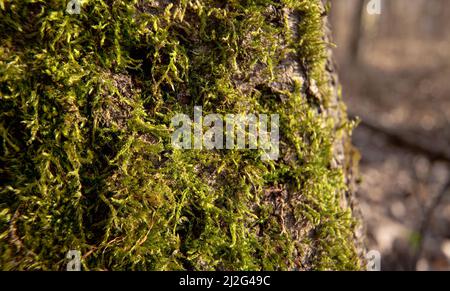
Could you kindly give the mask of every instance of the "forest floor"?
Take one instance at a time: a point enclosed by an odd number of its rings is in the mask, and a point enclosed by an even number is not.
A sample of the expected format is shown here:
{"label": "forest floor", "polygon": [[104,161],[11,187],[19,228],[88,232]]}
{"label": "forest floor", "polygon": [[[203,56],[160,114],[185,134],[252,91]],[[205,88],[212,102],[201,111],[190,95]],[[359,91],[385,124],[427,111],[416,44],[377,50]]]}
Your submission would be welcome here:
{"label": "forest floor", "polygon": [[338,59],[339,71],[345,100],[351,116],[359,116],[363,120],[354,133],[353,140],[362,155],[360,170],[361,180],[358,196],[367,231],[367,246],[369,250],[381,251],[382,259],[381,265],[383,270],[450,270],[450,193],[442,195],[444,187],[450,177],[449,159],[450,155],[450,50],[448,44],[415,39],[408,41],[389,39],[364,48],[358,65],[346,65]]}

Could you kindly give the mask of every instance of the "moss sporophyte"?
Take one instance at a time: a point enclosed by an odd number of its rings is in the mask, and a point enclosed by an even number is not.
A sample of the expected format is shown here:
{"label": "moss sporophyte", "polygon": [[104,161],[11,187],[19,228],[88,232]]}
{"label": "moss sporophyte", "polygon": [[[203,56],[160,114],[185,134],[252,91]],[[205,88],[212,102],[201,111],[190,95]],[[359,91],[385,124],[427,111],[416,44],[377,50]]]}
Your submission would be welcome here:
{"label": "moss sporophyte", "polygon": [[[202,106],[195,106],[193,122],[186,114],[176,114],[171,120],[172,127],[182,125],[174,131],[172,135],[172,146],[176,149],[196,149],[200,150],[204,148],[208,150],[218,149],[241,150],[247,148],[253,150],[259,149],[262,150],[261,160],[277,160],[279,155],[279,114],[270,114],[270,125],[271,131],[268,133],[268,125],[269,119],[267,114],[228,114],[224,115],[214,114],[209,114],[203,117]],[[224,133],[225,135],[225,145],[224,142]]]}

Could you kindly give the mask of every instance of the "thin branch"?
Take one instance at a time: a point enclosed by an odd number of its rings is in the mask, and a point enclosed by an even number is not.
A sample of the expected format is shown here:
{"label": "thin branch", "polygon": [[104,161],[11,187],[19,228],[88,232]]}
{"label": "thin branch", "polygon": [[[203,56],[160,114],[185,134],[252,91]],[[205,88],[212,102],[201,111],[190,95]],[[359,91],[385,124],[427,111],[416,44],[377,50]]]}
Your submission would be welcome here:
{"label": "thin branch", "polygon": [[447,182],[443,188],[441,192],[437,195],[428,208],[423,218],[419,231],[419,243],[417,251],[413,259],[412,264],[412,270],[416,270],[417,263],[421,256],[423,252],[424,244],[426,236],[426,233],[433,218],[433,215],[436,209],[441,203],[441,202],[447,193],[450,189],[450,178]]}
{"label": "thin branch", "polygon": [[360,122],[360,126],[381,134],[388,138],[389,142],[394,145],[404,148],[412,152],[416,153],[421,154],[427,157],[432,161],[444,161],[450,164],[450,153],[447,152],[434,147],[424,142],[419,138],[415,136],[399,133],[400,132],[379,125],[366,119],[362,119]]}

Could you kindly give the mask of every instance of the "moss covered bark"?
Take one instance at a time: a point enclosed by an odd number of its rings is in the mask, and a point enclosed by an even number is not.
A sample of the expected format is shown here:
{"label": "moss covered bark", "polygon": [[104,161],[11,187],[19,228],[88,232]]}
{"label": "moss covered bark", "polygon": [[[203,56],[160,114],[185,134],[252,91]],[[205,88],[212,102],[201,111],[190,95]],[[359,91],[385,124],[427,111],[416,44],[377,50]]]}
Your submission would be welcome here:
{"label": "moss covered bark", "polygon": [[[355,234],[356,221],[352,212],[351,166],[353,153],[347,139],[353,124],[347,120],[331,65],[323,16],[326,12],[321,0],[132,1],[83,0],[79,16],[65,13],[66,1],[0,0],[0,265],[2,269],[65,269],[68,250],[81,250],[84,270],[253,270],[360,269]],[[170,120],[176,112],[192,115],[194,105],[203,106],[204,113],[232,114],[245,113],[280,114],[280,159],[262,162],[258,150],[225,150],[205,151],[172,149]]]}

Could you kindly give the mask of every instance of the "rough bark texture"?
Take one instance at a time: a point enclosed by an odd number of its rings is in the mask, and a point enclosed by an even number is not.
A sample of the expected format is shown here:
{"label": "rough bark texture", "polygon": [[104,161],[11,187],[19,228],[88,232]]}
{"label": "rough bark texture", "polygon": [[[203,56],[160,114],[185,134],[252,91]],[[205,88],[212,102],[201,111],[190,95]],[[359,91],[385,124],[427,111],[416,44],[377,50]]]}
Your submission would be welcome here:
{"label": "rough bark texture", "polygon": [[[83,269],[206,270],[261,270],[357,269],[361,267],[359,238],[354,211],[353,184],[357,160],[348,138],[354,124],[348,121],[331,60],[325,21],[326,9],[320,0],[248,1],[160,1],[92,1],[82,6],[80,15],[66,15],[59,1],[49,1],[45,4],[4,1],[0,9],[0,30],[5,32],[0,44],[1,135],[0,230],[0,262],[3,269],[64,269],[67,250],[81,250]],[[262,163],[260,150],[176,150],[170,144],[170,120],[176,112],[192,115],[194,106],[203,106],[204,114],[255,113],[280,115],[280,159]]]}

